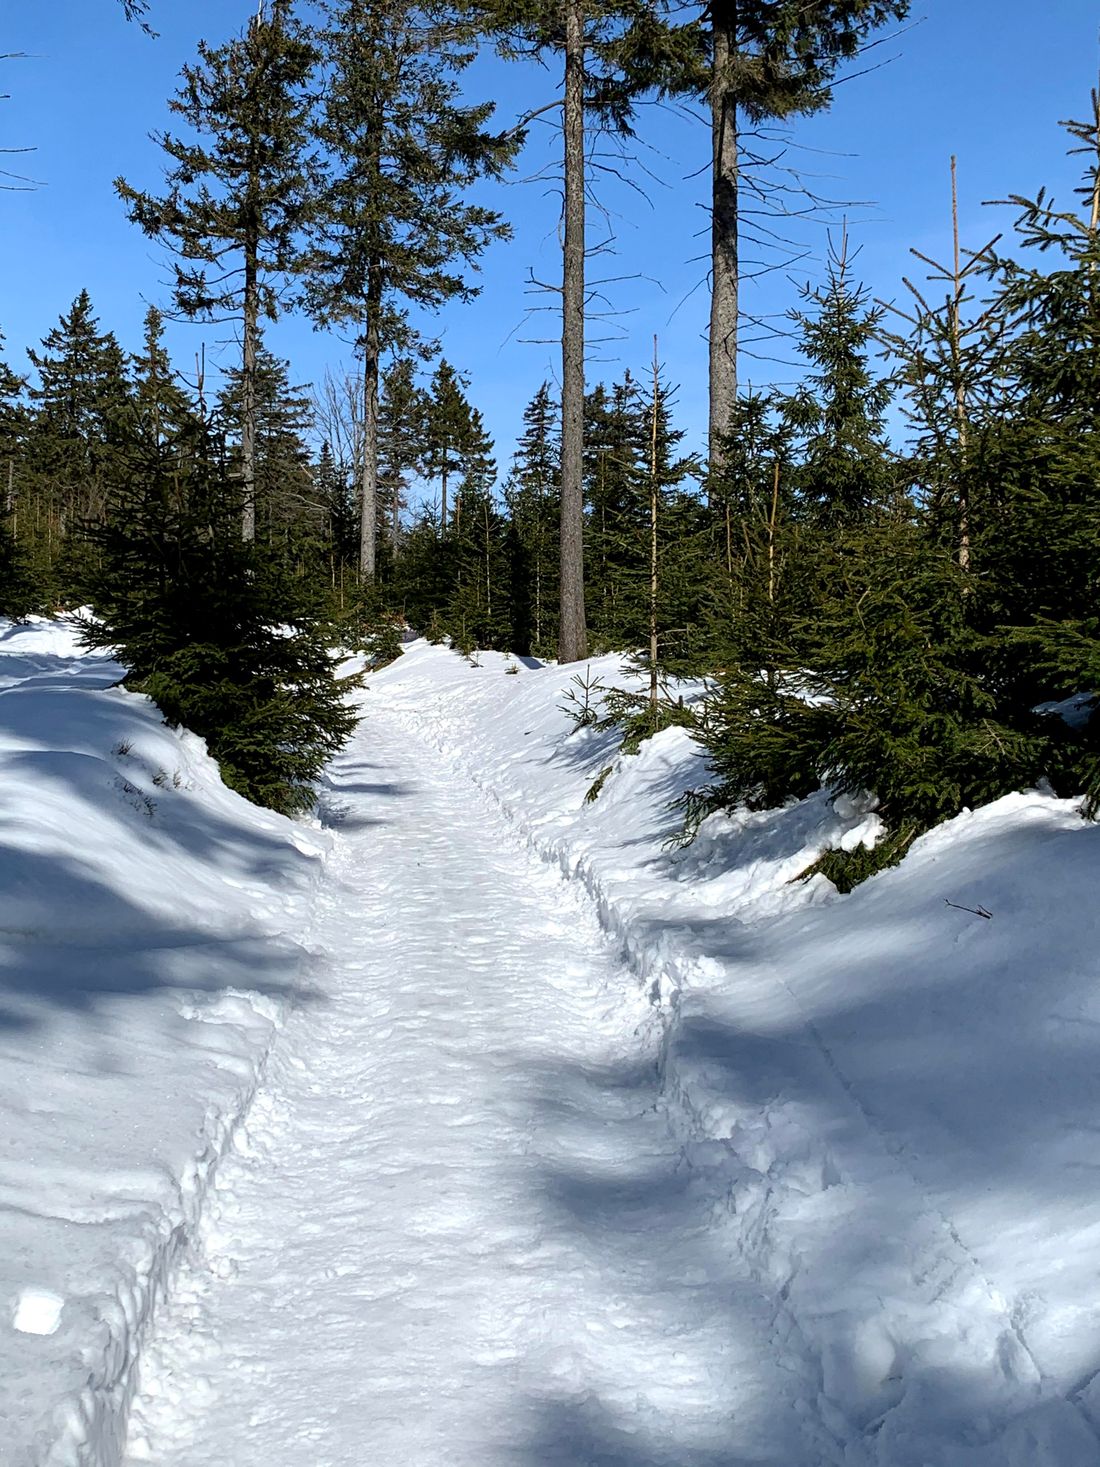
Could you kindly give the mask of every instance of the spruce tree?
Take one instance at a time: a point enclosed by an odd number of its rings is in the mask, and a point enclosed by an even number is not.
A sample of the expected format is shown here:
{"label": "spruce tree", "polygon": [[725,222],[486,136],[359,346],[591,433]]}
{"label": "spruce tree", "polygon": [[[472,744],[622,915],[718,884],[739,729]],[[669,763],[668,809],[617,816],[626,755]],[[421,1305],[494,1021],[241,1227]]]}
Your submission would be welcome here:
{"label": "spruce tree", "polygon": [[[1025,252],[1016,258],[996,257],[991,267],[997,291],[993,307],[1005,344],[1000,364],[1005,406],[994,422],[987,418],[976,448],[989,489],[975,513],[973,558],[981,578],[975,611],[998,641],[995,662],[1007,696],[1021,718],[1036,703],[1100,690],[1100,452],[1100,95],[1094,89],[1087,118],[1063,123],[1086,167],[1078,193],[1082,208],[1062,208],[1042,189],[1033,199],[1015,195],[1017,237]],[[1064,751],[1094,810],[1100,803],[1100,719],[1094,714],[1077,750]]]}
{"label": "spruce tree", "polygon": [[482,474],[476,473],[463,479],[459,503],[462,507],[448,540],[448,554],[454,578],[443,621],[457,649],[467,653],[477,649],[511,650],[514,641],[511,613],[511,583],[508,527]]}
{"label": "spruce tree", "polygon": [[[317,542],[322,531],[324,515],[314,490],[310,449],[306,439],[313,427],[311,403],[306,388],[292,385],[288,363],[268,350],[261,337],[258,341],[252,381],[253,472],[256,537],[269,545],[280,545],[292,555]],[[240,477],[239,461],[244,451],[237,431],[242,419],[247,377],[242,368],[229,369],[216,402],[215,419],[233,449],[230,458],[235,477]]]}
{"label": "spruce tree", "polygon": [[219,48],[200,42],[198,63],[183,68],[181,88],[168,105],[194,135],[193,141],[168,132],[153,135],[168,158],[167,193],[161,196],[138,191],[120,177],[115,185],[131,219],[150,237],[167,244],[175,254],[173,308],[187,318],[205,320],[235,319],[241,321],[240,466],[243,536],[251,540],[255,533],[256,378],[261,318],[276,320],[299,262],[300,233],[313,205],[317,173],[310,149],[311,79],[318,59],[306,31],[294,18],[291,0],[264,0],[244,33]]}
{"label": "spruce tree", "polygon": [[399,357],[392,362],[383,374],[379,423],[379,461],[377,507],[378,536],[389,544],[391,554],[396,554],[401,536],[401,514],[406,509],[408,491],[425,464],[428,426],[426,393],[417,385],[415,364],[410,357]]}
{"label": "spruce tree", "polygon": [[0,360],[0,616],[17,619],[42,608],[43,598],[33,579],[26,556],[17,538],[19,491],[21,487],[24,449],[27,425],[24,397],[26,382],[13,371],[4,360]]}
{"label": "spruce tree", "polygon": [[693,482],[700,468],[696,459],[678,452],[685,435],[671,423],[676,391],[664,382],[657,359],[655,342],[654,363],[644,410],[648,433],[646,455],[648,594],[647,600],[648,642],[646,665],[650,683],[650,702],[655,711],[657,687],[667,676],[695,672],[700,668],[709,564],[709,524]]}
{"label": "spruce tree", "polygon": [[[4,359],[0,358],[0,505],[4,514],[10,517],[16,516],[24,467],[27,434],[29,426],[26,398],[27,380],[18,375]],[[0,349],[5,342],[0,332]]]}
{"label": "spruce tree", "polygon": [[314,498],[320,507],[323,517],[323,536],[326,547],[331,588],[341,611],[345,609],[347,583],[354,578],[357,565],[359,520],[357,509],[353,467],[337,460],[327,439],[322,444],[317,461],[313,467]]}
{"label": "spruce tree", "polygon": [[799,671],[800,631],[808,610],[791,425],[782,393],[749,393],[737,399],[717,470],[708,480],[716,543],[708,643],[716,684],[701,737],[719,782],[704,794],[700,809],[736,804],[764,807],[809,793],[821,782],[817,756],[821,745],[814,706],[806,704],[794,676]]}
{"label": "spruce tree", "polygon": [[453,490],[456,478],[463,473],[474,446],[474,410],[465,393],[469,381],[443,359],[433,375],[424,403],[423,467],[428,482],[439,489],[439,521],[442,532],[446,532],[454,517]]}
{"label": "spruce tree", "polygon": [[140,431],[149,435],[156,443],[177,436],[192,419],[194,406],[186,390],[180,385],[164,343],[163,313],[151,305],[145,316],[143,349],[130,359],[133,378],[133,408],[137,415]]}
{"label": "spruce tree", "polygon": [[644,636],[646,595],[643,547],[646,518],[645,455],[646,433],[644,405],[637,381],[629,370],[609,391],[602,383],[589,394],[586,404],[586,562],[589,572],[590,625],[596,650],[624,650],[640,644]]}
{"label": "spruce tree", "polygon": [[81,291],[70,310],[42,340],[42,351],[27,351],[39,379],[29,390],[33,410],[28,430],[27,455],[34,468],[34,561],[51,598],[76,599],[83,597],[87,545],[81,529],[104,519],[110,494],[124,470],[122,456],[130,412],[130,386],[127,375],[127,360],[112,332],[101,332],[87,291]]}
{"label": "spruce tree", "polygon": [[512,600],[517,652],[552,658],[557,645],[559,552],[560,431],[558,405],[547,382],[543,382],[523,412],[523,425],[504,492],[510,516],[512,536]]}
{"label": "spruce tree", "polygon": [[43,609],[42,600],[38,593],[26,558],[12,531],[10,514],[0,510],[0,618],[20,620],[32,612]]}
{"label": "spruce tree", "polygon": [[797,435],[800,464],[796,478],[802,514],[811,524],[828,533],[862,525],[891,502],[897,490],[898,476],[895,458],[888,445],[885,418],[894,393],[890,380],[874,376],[867,353],[876,347],[884,310],[870,305],[868,289],[851,280],[846,235],[837,251],[830,248],[827,282],[822,289],[804,291],[807,308],[791,313],[800,335],[799,350],[811,369],[803,389],[795,393],[785,406],[786,415]]}
{"label": "spruce tree", "polygon": [[356,719],[335,676],[324,619],[304,582],[288,577],[279,561],[240,536],[238,495],[219,441],[200,420],[166,442],[143,430],[131,441],[125,485],[116,489],[111,513],[95,533],[102,557],[93,600],[100,619],[85,628],[89,645],[117,647],[128,670],[127,685],[152,697],[169,723],[187,727],[205,738],[227,784],[251,799],[291,814],[312,804],[314,779],[351,733]]}
{"label": "spruce tree", "polygon": [[393,596],[395,606],[400,608],[411,626],[420,633],[438,642],[444,635],[452,598],[456,588],[455,543],[453,537],[442,537],[435,508],[424,507],[404,536],[401,555],[395,566]]}
{"label": "spruce tree", "polygon": [[674,724],[690,726],[694,721],[679,695],[671,691],[668,675],[693,669],[698,650],[709,539],[705,515],[697,498],[680,487],[695,468],[694,460],[675,454],[684,435],[671,424],[672,393],[662,379],[655,341],[648,393],[637,391],[628,373],[624,393],[635,428],[643,430],[640,457],[624,481],[632,492],[631,515],[617,534],[625,562],[621,588],[629,593],[624,604],[631,614],[619,645],[629,652],[626,667],[645,676],[644,689],[608,690],[604,696],[605,722],[621,726],[623,752],[636,753],[643,740]]}
{"label": "spruce tree", "polygon": [[370,579],[376,570],[380,375],[384,354],[414,348],[419,338],[409,319],[409,307],[434,309],[451,299],[470,299],[476,292],[467,275],[490,242],[509,233],[499,213],[468,200],[468,191],[481,177],[498,175],[514,153],[515,143],[488,130],[493,104],[463,104],[457,77],[473,58],[473,49],[450,14],[400,0],[324,0],[327,79],[319,135],[327,154],[329,168],[311,250],[307,302],[316,323],[352,330],[362,359],[361,574]]}

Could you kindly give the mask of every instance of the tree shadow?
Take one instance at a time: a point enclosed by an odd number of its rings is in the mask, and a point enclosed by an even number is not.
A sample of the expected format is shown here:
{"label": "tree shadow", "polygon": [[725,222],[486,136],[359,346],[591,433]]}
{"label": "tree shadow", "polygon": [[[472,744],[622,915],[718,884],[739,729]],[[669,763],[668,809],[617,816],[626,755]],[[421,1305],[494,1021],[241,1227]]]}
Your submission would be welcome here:
{"label": "tree shadow", "polygon": [[[544,1209],[584,1245],[625,1317],[660,1318],[654,1287],[702,1288],[729,1313],[724,1335],[705,1309],[698,1337],[676,1343],[715,1390],[692,1423],[688,1405],[654,1404],[652,1368],[638,1372],[636,1410],[605,1391],[600,1373],[565,1394],[552,1377],[530,1383],[515,1412],[530,1467],[569,1462],[622,1467],[813,1467],[856,1460],[897,1467],[1094,1466],[1100,1459],[1100,1291],[1081,1287],[1095,1272],[1095,1213],[1100,1177],[1100,1004],[1095,975],[1094,887],[1100,866],[1100,829],[1045,829],[1022,822],[989,831],[978,862],[944,838],[904,873],[886,873],[845,900],[751,927],[721,917],[666,925],[709,962],[709,981],[683,994],[656,1074],[632,1070],[602,1077],[563,1055],[542,1074],[529,1130],[541,1140],[532,1181]],[[773,1311],[771,1340],[796,1384],[743,1408],[734,1391],[748,1279]],[[667,1107],[671,1138],[683,1140],[680,1167],[644,1150],[608,1165],[606,1138],[632,1088],[635,1109]],[[997,911],[990,923],[943,909],[944,889],[975,907],[985,898]],[[664,924],[652,918],[632,935],[639,947],[663,951]],[[802,1449],[782,1436],[793,1411],[809,1432]],[[760,1430],[769,1418],[777,1431],[770,1446]]]}
{"label": "tree shadow", "polygon": [[162,990],[213,993],[244,988],[275,998],[308,1001],[315,996],[300,980],[302,951],[287,941],[260,933],[204,933],[192,927],[171,924],[136,903],[74,859],[22,849],[0,842],[0,903],[6,915],[0,929],[0,1028],[32,1029],[46,1023],[50,1007],[90,1012],[105,998],[135,998]]}

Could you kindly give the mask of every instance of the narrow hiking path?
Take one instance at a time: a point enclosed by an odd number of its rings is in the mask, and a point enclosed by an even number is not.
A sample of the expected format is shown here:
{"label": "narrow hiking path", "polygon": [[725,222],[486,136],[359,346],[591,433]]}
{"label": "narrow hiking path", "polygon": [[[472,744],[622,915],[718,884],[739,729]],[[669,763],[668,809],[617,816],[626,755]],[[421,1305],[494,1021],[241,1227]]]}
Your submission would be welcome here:
{"label": "narrow hiking path", "polygon": [[758,1287],[719,1239],[727,1199],[692,1157],[659,1095],[659,1017],[601,930],[587,899],[520,845],[488,798],[454,776],[394,715],[373,710],[332,772],[327,814],[340,839],[314,928],[321,996],[291,1020],[234,1152],[222,1166],[195,1253],[181,1273],[144,1359],[126,1461],[170,1467],[442,1467],[519,1467],[595,1463],[631,1467],[807,1467],[852,1460],[819,1423],[820,1376],[776,1299]]}

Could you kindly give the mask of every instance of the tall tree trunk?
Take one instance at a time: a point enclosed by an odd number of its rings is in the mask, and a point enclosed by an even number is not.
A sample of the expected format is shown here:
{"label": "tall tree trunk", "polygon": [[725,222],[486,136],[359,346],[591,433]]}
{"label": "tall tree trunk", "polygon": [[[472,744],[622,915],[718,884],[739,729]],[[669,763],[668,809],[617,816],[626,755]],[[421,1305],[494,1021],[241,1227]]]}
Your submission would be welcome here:
{"label": "tall tree trunk", "polygon": [[710,96],[712,123],[712,288],[709,333],[709,452],[711,472],[721,468],[723,458],[721,439],[729,430],[737,395],[738,298],[739,247],[738,226],[739,159],[736,103],[729,76],[729,65],[737,44],[737,0],[717,0],[712,10],[712,76]]}
{"label": "tall tree trunk", "polygon": [[254,240],[246,246],[243,315],[242,408],[241,437],[242,527],[244,541],[255,541],[256,519],[256,486],[255,471],[257,342],[259,313],[258,246]]}
{"label": "tall tree trunk", "polygon": [[363,399],[363,446],[361,468],[360,571],[364,579],[373,580],[376,569],[376,537],[378,462],[378,423],[380,362],[379,301],[374,279],[376,272],[372,271],[372,282],[368,289],[367,328],[364,340]]}
{"label": "tall tree trunk", "polygon": [[965,289],[962,272],[958,213],[957,160],[954,154],[950,158],[952,198],[953,262],[953,281],[954,291],[949,310],[949,322],[954,380],[959,463],[958,508],[959,531],[958,564],[965,573],[970,570],[970,523],[968,458],[968,411],[966,385],[962,363],[961,307]]}
{"label": "tall tree trunk", "polygon": [[565,38],[564,147],[564,225],[562,351],[561,527],[561,563],[559,661],[570,662],[587,656],[584,595],[583,546],[584,330],[585,297],[584,18],[581,0],[564,0]]}
{"label": "tall tree trunk", "polygon": [[485,542],[486,592],[486,610],[487,618],[491,618],[492,612],[491,579],[491,527],[489,502],[486,500],[483,507]]}
{"label": "tall tree trunk", "polygon": [[659,580],[658,542],[660,500],[658,470],[658,440],[660,401],[660,380],[656,335],[654,341],[652,389],[653,393],[650,429],[650,552],[649,607],[649,698],[651,710],[655,716],[658,702],[658,602]]}
{"label": "tall tree trunk", "polygon": [[441,534],[445,534],[447,526],[448,508],[448,472],[446,458],[446,447],[444,447],[443,464],[441,471],[441,511],[440,530]]}

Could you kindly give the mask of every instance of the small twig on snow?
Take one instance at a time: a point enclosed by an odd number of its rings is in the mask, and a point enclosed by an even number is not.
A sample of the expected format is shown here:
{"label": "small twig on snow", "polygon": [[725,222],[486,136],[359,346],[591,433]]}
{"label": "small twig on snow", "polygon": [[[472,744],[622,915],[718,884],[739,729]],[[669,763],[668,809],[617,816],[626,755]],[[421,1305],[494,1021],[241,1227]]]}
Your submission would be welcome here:
{"label": "small twig on snow", "polygon": [[955,903],[945,898],[945,904],[954,909],[968,912],[985,919],[991,919],[992,913],[983,906],[973,908]]}

